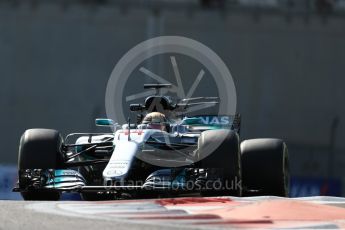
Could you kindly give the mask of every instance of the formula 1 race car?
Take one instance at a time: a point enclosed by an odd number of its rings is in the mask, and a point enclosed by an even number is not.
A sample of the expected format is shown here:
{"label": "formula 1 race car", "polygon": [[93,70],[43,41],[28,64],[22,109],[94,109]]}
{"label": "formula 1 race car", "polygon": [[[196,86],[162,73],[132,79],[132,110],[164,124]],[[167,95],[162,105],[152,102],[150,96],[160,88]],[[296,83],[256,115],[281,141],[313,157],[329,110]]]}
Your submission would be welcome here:
{"label": "formula 1 race car", "polygon": [[[211,115],[189,116],[183,112],[191,105],[210,103],[220,103],[215,97],[209,98],[204,97],[183,99],[177,104],[171,97],[159,95],[159,89],[171,86],[166,84],[148,84],[144,87],[157,89],[157,94],[147,97],[143,104],[131,104],[130,110],[137,113],[138,121],[133,125],[130,121],[120,127],[110,119],[96,119],[96,125],[112,127],[113,133],[77,133],[69,134],[63,139],[58,131],[49,129],[30,129],[25,131],[20,140],[18,163],[19,180],[14,192],[20,192],[25,200],[58,200],[62,192],[79,192],[84,200],[97,200],[156,197],[171,197],[189,194],[199,194],[203,196],[226,196],[260,195],[289,196],[288,152],[286,144],[281,139],[253,139],[240,142],[239,138],[241,119],[240,115]],[[172,117],[172,113],[179,114]]]}

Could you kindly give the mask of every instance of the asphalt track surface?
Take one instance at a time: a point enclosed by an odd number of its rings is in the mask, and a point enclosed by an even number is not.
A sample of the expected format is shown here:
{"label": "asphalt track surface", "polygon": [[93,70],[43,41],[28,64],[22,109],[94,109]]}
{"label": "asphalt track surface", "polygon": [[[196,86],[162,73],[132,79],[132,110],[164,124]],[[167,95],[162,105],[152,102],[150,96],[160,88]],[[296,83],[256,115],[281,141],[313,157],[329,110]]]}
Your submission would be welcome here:
{"label": "asphalt track surface", "polygon": [[246,228],[299,229],[345,229],[345,198],[327,197],[315,197],[291,199],[272,197],[257,197],[245,198],[223,197],[213,198],[189,197],[185,198],[149,200],[129,200],[94,202],[74,201],[47,202],[43,201],[32,202],[22,201],[0,201],[0,229],[8,230],[15,229],[31,229],[35,230],[62,229],[102,230],[106,229],[127,230],[144,230],[195,229],[242,229]]}

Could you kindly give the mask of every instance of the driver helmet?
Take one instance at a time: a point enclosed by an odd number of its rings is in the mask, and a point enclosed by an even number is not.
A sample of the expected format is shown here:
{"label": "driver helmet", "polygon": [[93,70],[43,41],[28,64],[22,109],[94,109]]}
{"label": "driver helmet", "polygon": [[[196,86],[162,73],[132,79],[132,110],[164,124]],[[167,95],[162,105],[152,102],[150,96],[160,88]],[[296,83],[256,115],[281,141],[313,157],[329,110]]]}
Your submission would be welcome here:
{"label": "driver helmet", "polygon": [[142,124],[145,124],[147,129],[156,129],[164,131],[167,131],[167,120],[164,114],[159,112],[150,112],[152,113],[148,113],[144,118],[142,122]]}

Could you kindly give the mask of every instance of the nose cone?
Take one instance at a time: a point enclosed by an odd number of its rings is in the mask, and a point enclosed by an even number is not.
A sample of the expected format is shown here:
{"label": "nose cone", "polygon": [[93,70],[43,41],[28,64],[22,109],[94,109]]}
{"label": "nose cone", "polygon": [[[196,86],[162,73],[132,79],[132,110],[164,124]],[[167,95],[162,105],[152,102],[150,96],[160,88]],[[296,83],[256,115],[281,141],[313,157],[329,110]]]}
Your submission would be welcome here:
{"label": "nose cone", "polygon": [[121,141],[117,143],[111,158],[110,159],[108,164],[105,169],[104,168],[103,175],[104,179],[120,179],[125,177],[128,173],[130,169],[135,156],[138,149],[138,144],[134,142],[128,141]]}

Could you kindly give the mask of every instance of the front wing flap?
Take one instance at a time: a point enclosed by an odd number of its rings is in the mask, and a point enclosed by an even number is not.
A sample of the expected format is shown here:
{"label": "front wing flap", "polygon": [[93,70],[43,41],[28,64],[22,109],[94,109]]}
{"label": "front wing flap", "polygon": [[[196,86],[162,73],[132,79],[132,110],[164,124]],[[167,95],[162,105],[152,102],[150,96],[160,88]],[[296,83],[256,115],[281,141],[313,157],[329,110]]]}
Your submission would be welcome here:
{"label": "front wing flap", "polygon": [[213,178],[207,176],[208,170],[202,169],[193,169],[183,168],[181,169],[164,169],[156,171],[147,177],[144,183],[140,184],[134,184],[114,183],[113,185],[95,186],[88,186],[83,176],[77,171],[68,169],[66,170],[55,170],[29,169],[20,171],[20,184],[12,191],[19,192],[37,190],[54,190],[64,192],[126,192],[126,193],[142,191],[169,192],[198,192],[210,189],[206,186],[206,182],[217,183],[221,182],[221,178],[216,174],[221,175],[216,172],[212,171]]}

